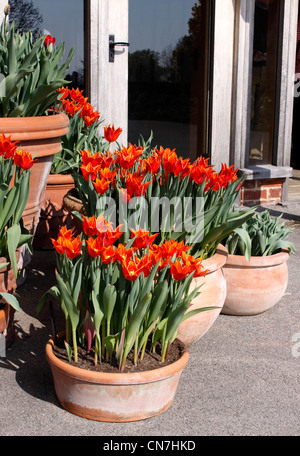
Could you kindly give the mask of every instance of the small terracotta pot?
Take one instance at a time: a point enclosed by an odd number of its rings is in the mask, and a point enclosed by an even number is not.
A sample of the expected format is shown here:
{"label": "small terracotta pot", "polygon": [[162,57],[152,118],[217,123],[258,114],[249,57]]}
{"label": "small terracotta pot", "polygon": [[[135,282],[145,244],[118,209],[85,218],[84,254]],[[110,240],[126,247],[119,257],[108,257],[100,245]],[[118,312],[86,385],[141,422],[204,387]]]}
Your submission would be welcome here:
{"label": "small terracotta pot", "polygon": [[277,254],[263,257],[254,257],[248,262],[244,256],[234,255],[229,255],[227,263],[223,267],[224,272],[227,282],[227,294],[222,313],[232,315],[255,315],[266,311],[279,302],[285,292],[288,282],[288,272],[287,261],[289,258],[288,250],[284,250]]}
{"label": "small terracotta pot", "polygon": [[170,365],[149,371],[133,373],[107,373],[95,372],[75,367],[58,359],[53,352],[54,341],[50,339],[46,346],[46,356],[52,371],[57,398],[62,407],[73,414],[96,421],[123,422],[142,420],[160,414],[169,408],[174,398],[181,373],[189,359],[188,350],[185,349],[180,359]]}
{"label": "small terracotta pot", "polygon": [[[71,215],[72,211],[76,211],[82,214],[84,214],[84,209],[82,201],[77,197],[76,189],[73,188],[68,191],[63,198],[63,205],[64,209],[68,211]],[[72,219],[77,233],[80,234],[82,231],[82,224],[78,218],[72,215]]]}
{"label": "small terracotta pot", "polygon": [[0,133],[11,137],[12,141],[19,141],[18,147],[21,148],[35,156],[36,161],[31,169],[29,198],[23,216],[24,223],[27,229],[34,235],[38,224],[41,208],[44,202],[44,195],[54,155],[62,150],[61,141],[61,137],[67,134],[69,129],[69,121],[68,116],[64,113],[59,113],[54,115],[31,117],[0,118]]}
{"label": "small terracotta pot", "polygon": [[56,239],[60,228],[64,225],[69,229],[73,227],[72,217],[68,211],[63,206],[63,198],[68,191],[74,188],[74,181],[71,174],[49,174],[47,185],[45,192],[45,197],[44,202],[41,208],[41,212],[38,226],[35,235],[33,245],[34,249],[53,249],[51,238]]}
{"label": "small terracotta pot", "polygon": [[[5,335],[6,343],[7,347],[11,345],[15,338],[14,317],[15,311],[9,304],[5,303],[3,308],[0,309],[0,333]],[[14,294],[17,287],[16,283],[16,279],[13,272],[10,265],[0,270],[0,292],[4,292]],[[7,258],[1,257],[0,259],[0,263],[6,263],[8,262]],[[18,260],[18,253],[17,258]]]}
{"label": "small terracotta pot", "polygon": [[225,301],[227,289],[225,277],[222,268],[227,261],[228,253],[225,247],[220,244],[217,249],[215,254],[210,258],[203,260],[202,264],[204,268],[209,270],[205,277],[199,277],[192,280],[190,291],[201,285],[200,294],[192,302],[188,312],[195,309],[206,307],[218,307],[216,309],[201,312],[189,318],[180,324],[179,329],[178,338],[187,345],[191,345],[201,338],[211,328],[221,311]]}

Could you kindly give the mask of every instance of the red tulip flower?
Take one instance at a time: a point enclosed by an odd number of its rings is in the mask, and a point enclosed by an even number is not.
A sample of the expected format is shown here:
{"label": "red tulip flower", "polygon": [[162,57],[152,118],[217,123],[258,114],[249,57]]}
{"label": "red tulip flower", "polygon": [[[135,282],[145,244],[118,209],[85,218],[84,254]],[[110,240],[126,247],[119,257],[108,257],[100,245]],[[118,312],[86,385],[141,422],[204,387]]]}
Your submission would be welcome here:
{"label": "red tulip flower", "polygon": [[53,46],[55,44],[56,40],[56,38],[51,36],[52,35],[47,35],[45,38],[44,45],[46,49],[50,52],[52,52]]}
{"label": "red tulip flower", "polygon": [[21,169],[26,170],[30,169],[33,165],[35,161],[35,160],[32,159],[32,155],[31,154],[20,149],[20,150],[15,152],[14,159],[14,161],[15,165],[19,166]]}
{"label": "red tulip flower", "polygon": [[120,128],[115,129],[113,124],[112,128],[110,125],[104,127],[104,136],[106,140],[110,143],[116,142],[122,132],[122,129]]}

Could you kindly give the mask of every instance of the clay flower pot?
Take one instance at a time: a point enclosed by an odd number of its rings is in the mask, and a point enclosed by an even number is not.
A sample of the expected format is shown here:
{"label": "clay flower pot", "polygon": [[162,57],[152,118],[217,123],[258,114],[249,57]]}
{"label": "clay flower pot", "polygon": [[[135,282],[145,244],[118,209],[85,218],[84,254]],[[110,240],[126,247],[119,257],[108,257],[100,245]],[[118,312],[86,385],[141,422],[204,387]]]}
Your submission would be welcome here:
{"label": "clay flower pot", "polygon": [[225,247],[220,244],[217,249],[215,255],[207,259],[202,262],[204,269],[211,271],[204,277],[200,277],[193,279],[191,286],[191,290],[201,285],[200,295],[194,298],[188,311],[205,307],[219,307],[216,309],[201,312],[187,319],[179,325],[179,332],[177,338],[187,345],[191,345],[198,340],[211,328],[221,311],[225,301],[227,289],[226,282],[222,268],[227,261],[228,253]]}
{"label": "clay flower pot", "polygon": [[107,373],[95,372],[70,365],[56,357],[53,352],[54,341],[50,339],[46,346],[46,357],[51,368],[56,393],[59,403],[68,411],[76,415],[96,421],[123,422],[142,420],[159,414],[168,409],[174,398],[181,373],[188,361],[189,357],[187,349],[183,351],[182,356],[174,363],[160,368],[143,372],[129,373]]}
{"label": "clay flower pot", "polygon": [[[10,346],[13,341],[15,337],[14,318],[14,314],[15,310],[7,303],[0,304],[0,333],[4,335],[6,340],[6,345]],[[0,292],[4,292],[14,294],[17,287],[15,277],[10,265],[0,270]],[[0,258],[0,263],[8,263],[7,259],[3,257]]]}
{"label": "clay flower pot", "polygon": [[23,216],[24,224],[31,234],[35,234],[36,229],[39,221],[40,211],[44,201],[45,190],[53,159],[54,154],[61,151],[61,137],[68,133],[69,117],[63,113],[59,113],[54,115],[31,117],[0,118],[0,133],[10,137],[14,141],[19,141],[18,147],[21,148],[35,156],[36,161],[31,169],[29,198]]}
{"label": "clay flower pot", "polygon": [[[82,201],[77,197],[76,189],[72,188],[74,189],[71,189],[64,195],[63,200],[63,206],[65,210],[69,212],[69,214],[72,214],[72,211],[76,211],[82,214],[84,213],[84,209]],[[78,218],[72,215],[72,220],[78,234],[82,233],[82,224]]]}
{"label": "clay flower pot", "polygon": [[74,181],[71,174],[49,174],[43,204],[41,208],[41,212],[38,226],[35,235],[33,245],[35,249],[53,249],[51,238],[56,239],[60,228],[64,225],[69,228],[73,228],[72,218],[69,212],[63,206],[63,199],[66,193],[74,187]]}
{"label": "clay flower pot", "polygon": [[287,261],[289,258],[288,250],[284,250],[279,253],[270,256],[260,257],[254,257],[248,262],[244,256],[234,255],[229,255],[227,262],[223,268],[227,283],[227,296],[221,313],[232,315],[255,315],[266,311],[279,302],[285,292],[288,282],[288,272]]}

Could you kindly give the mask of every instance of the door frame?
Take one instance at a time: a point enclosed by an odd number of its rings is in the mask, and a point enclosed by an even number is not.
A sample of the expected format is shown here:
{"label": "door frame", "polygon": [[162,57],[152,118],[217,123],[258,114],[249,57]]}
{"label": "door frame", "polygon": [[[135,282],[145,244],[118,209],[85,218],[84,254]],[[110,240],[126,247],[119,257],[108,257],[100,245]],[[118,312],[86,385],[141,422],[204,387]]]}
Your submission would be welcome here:
{"label": "door frame", "polygon": [[127,144],[128,132],[128,46],[115,48],[115,62],[109,62],[109,35],[115,35],[115,41],[122,42],[128,42],[128,0],[85,0],[86,45],[85,54],[86,66],[87,70],[86,75],[86,79],[87,93],[91,103],[100,113],[105,122],[102,125],[114,124],[115,128],[119,127],[123,130],[119,140],[120,143]]}

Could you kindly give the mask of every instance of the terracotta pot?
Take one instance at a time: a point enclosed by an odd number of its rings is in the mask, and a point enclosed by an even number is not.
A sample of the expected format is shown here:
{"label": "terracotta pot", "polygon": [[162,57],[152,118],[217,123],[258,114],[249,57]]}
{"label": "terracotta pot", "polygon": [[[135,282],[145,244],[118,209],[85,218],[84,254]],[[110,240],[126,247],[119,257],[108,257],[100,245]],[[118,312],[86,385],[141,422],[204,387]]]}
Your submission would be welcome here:
{"label": "terracotta pot", "polygon": [[187,345],[191,345],[201,338],[211,328],[221,311],[225,301],[227,289],[225,277],[222,268],[227,261],[228,253],[225,247],[220,244],[217,249],[215,255],[207,259],[202,262],[204,268],[210,271],[206,276],[193,279],[191,286],[190,291],[201,285],[200,294],[192,301],[191,306],[187,311],[205,307],[219,307],[216,309],[201,312],[189,318],[180,324],[179,328],[179,332],[177,337]]}
{"label": "terracotta pot", "polygon": [[53,249],[51,238],[56,239],[60,228],[64,225],[71,229],[73,226],[72,218],[69,212],[63,206],[63,197],[70,189],[74,188],[74,180],[70,174],[49,174],[47,185],[45,192],[45,198],[41,210],[40,219],[36,231],[33,244],[34,249]]}
{"label": "terracotta pot", "polygon": [[48,178],[54,155],[61,151],[61,137],[68,133],[69,118],[63,113],[59,113],[54,115],[31,117],[0,118],[0,133],[11,136],[12,141],[19,141],[19,147],[35,156],[37,160],[31,169],[30,186],[29,198],[23,216],[24,223],[27,229],[34,235],[38,224],[41,208],[44,202],[44,196]]}
{"label": "terracotta pot", "polygon": [[[63,199],[63,205],[64,209],[68,211],[72,215],[72,211],[76,211],[82,214],[84,213],[84,209],[82,201],[77,197],[77,194],[75,189],[73,188],[66,193]],[[79,218],[72,216],[73,223],[77,232],[79,235],[82,231],[82,223],[77,219]]]}
{"label": "terracotta pot", "polygon": [[96,421],[123,422],[142,420],[159,414],[165,411],[171,404],[175,395],[181,373],[188,361],[189,356],[186,348],[180,359],[170,365],[149,371],[133,373],[107,373],[95,372],[75,367],[57,358],[53,352],[54,341],[50,339],[46,346],[46,356],[52,371],[56,393],[59,403],[68,411],[76,415]]}
{"label": "terracotta pot", "polygon": [[282,297],[286,289],[288,282],[288,272],[287,261],[289,258],[289,254],[286,250],[277,254],[264,257],[254,257],[248,262],[244,256],[234,255],[229,255],[228,260],[223,268],[227,283],[227,296],[221,313],[232,315],[255,315],[264,312],[277,304]]}
{"label": "terracotta pot", "polygon": [[[15,311],[9,304],[5,303],[0,307],[0,333],[5,335],[6,343],[7,347],[11,345],[15,338],[14,315]],[[17,287],[15,277],[10,265],[0,270],[0,292],[5,292],[9,293],[14,294]],[[0,263],[6,263],[8,262],[7,258],[1,257],[0,259]]]}

